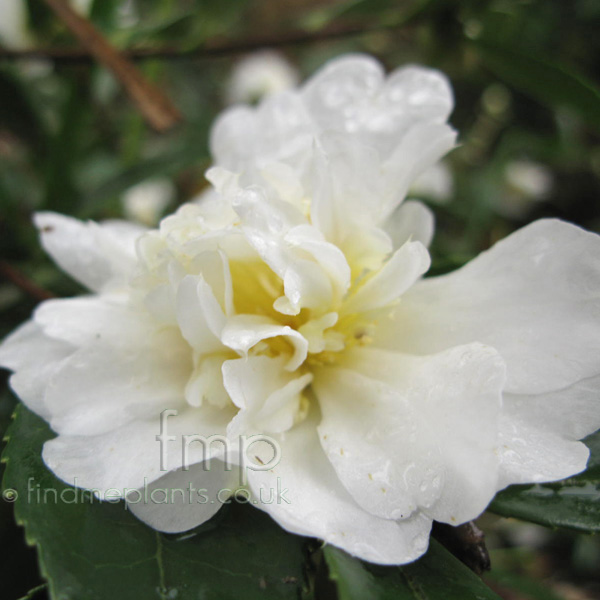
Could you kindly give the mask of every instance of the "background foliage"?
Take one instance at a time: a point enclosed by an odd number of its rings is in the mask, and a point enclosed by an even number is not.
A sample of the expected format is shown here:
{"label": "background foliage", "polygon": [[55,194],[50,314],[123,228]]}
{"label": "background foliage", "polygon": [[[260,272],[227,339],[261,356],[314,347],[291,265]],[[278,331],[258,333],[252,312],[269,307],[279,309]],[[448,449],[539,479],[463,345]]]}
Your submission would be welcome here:
{"label": "background foliage", "polygon": [[[430,191],[415,192],[434,208],[438,225],[433,250],[435,274],[454,269],[518,227],[544,215],[559,217],[600,232],[600,1],[596,0],[411,0],[94,0],[90,19],[118,49],[153,51],[154,55],[136,61],[146,76],[161,87],[184,115],[184,124],[166,134],[153,133],[106,69],[77,56],[77,43],[41,0],[27,0],[33,46],[41,50],[38,58],[24,60],[0,51],[0,338],[29,316],[45,290],[62,297],[82,291],[44,257],[31,224],[31,213],[48,209],[90,219],[122,218],[124,192],[138,183],[161,177],[169,178],[177,189],[168,211],[203,190],[209,158],[207,145],[210,123],[223,106],[228,78],[242,48],[277,45],[305,77],[329,58],[351,51],[366,51],[379,57],[388,68],[415,61],[447,72],[455,88],[456,108],[451,120],[460,133],[460,146],[447,160],[453,183],[445,202]],[[265,547],[245,549],[259,561],[244,565],[246,596],[372,598],[459,598],[556,599],[600,598],[600,543],[586,533],[600,528],[598,462],[588,473],[561,485],[517,487],[500,494],[492,507],[496,513],[578,531],[555,531],[487,515],[483,517],[494,568],[484,577],[492,593],[437,543],[418,564],[384,573],[331,548],[316,553],[313,542],[287,536],[263,517],[234,506],[221,517],[226,534],[209,566],[201,565],[206,548],[200,544],[183,565],[177,539],[156,537],[116,506],[107,507],[98,521],[81,507],[67,515],[65,505],[49,510],[43,523],[29,506],[16,504],[18,521],[37,523],[27,531],[30,540],[51,539],[42,551],[46,573],[52,572],[54,598],[121,598],[132,597],[187,598],[185,590],[154,581],[161,568],[173,578],[202,577],[204,581],[229,580],[220,597],[239,597],[240,593],[218,552],[228,557],[243,540],[243,532],[265,531]],[[43,598],[49,593],[39,573],[34,549],[26,547],[23,530],[14,525],[13,505],[0,502],[0,534],[5,556],[0,565],[1,598]],[[39,461],[39,446],[50,433],[40,421],[23,409],[9,435],[30,436],[30,454],[11,453],[6,468],[6,487],[25,486],[28,472],[51,479]],[[139,559],[147,591],[126,580],[123,565],[103,571],[92,581],[104,591],[77,590],[68,582],[111,548],[110,532]],[[4,373],[0,395],[0,434],[6,430],[16,402],[8,390]],[[162,547],[164,567],[142,561]],[[97,534],[100,546],[95,554],[84,542]],[[447,587],[436,587],[436,571]],[[68,551],[79,556],[68,563]],[[262,574],[261,561],[271,566]]]}

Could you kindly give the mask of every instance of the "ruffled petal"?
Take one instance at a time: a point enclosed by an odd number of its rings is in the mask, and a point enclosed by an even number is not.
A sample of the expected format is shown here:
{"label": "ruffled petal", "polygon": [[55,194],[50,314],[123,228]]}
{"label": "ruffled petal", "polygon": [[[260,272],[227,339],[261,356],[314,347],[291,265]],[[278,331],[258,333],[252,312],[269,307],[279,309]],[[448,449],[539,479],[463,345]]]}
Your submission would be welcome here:
{"label": "ruffled petal", "polygon": [[120,347],[137,347],[150,336],[156,325],[143,310],[125,304],[119,300],[104,296],[91,296],[67,299],[48,300],[39,305],[35,311],[33,319],[49,337],[66,342],[78,347],[102,341]]}
{"label": "ruffled petal", "polygon": [[188,470],[180,469],[167,474],[141,489],[130,491],[127,497],[127,508],[139,519],[156,530],[168,533],[176,533],[190,530],[205,522],[215,515],[236,489],[239,478],[237,466],[227,470],[224,463],[218,460],[212,460],[208,468],[206,463],[195,465]]}
{"label": "ruffled petal", "polygon": [[41,327],[33,321],[27,321],[4,340],[0,346],[0,366],[15,372],[10,379],[10,386],[18,397],[32,410],[47,421],[51,416],[51,411],[47,406],[44,398],[48,384],[52,377],[76,350],[74,346],[64,341],[51,338],[45,335]]}
{"label": "ruffled petal", "polygon": [[395,249],[399,248],[408,241],[421,242],[425,247],[429,247],[433,237],[434,231],[434,216],[431,210],[421,202],[413,200],[408,200],[400,205],[400,207],[393,212],[384,224],[383,228],[390,237]]}
{"label": "ruffled petal", "polygon": [[[60,435],[44,444],[43,457],[46,464],[59,478],[71,485],[88,489],[98,490],[103,493],[108,489],[115,489],[126,495],[124,490],[142,488],[165,475],[186,465],[191,466],[207,459],[205,455],[218,457],[223,455],[224,444],[215,439],[211,444],[211,436],[224,436],[227,424],[234,414],[231,410],[217,410],[210,407],[195,408],[169,409],[178,412],[166,418],[164,435],[173,437],[164,441],[164,461],[161,462],[161,445],[157,437],[161,432],[161,418],[158,410],[151,417],[137,419],[105,433],[97,435]],[[184,464],[184,436],[202,436],[208,441],[205,445],[195,438],[188,438],[186,459]]]}
{"label": "ruffled petal", "polygon": [[290,91],[268,97],[255,109],[244,107],[235,107],[223,112],[216,121],[212,129],[210,139],[210,148],[217,164],[236,172],[264,167],[270,162],[278,162],[294,158],[306,151],[312,143],[314,127],[303,103],[297,93]]}
{"label": "ruffled petal", "polygon": [[598,393],[600,386],[600,375],[591,378],[582,380],[564,389],[545,394],[535,395],[520,395],[504,394],[505,410],[545,431],[551,432],[570,440],[580,440],[600,429],[600,399]]}
{"label": "ruffled petal", "polygon": [[585,469],[589,456],[589,450],[583,443],[569,440],[523,419],[512,408],[508,406],[499,423],[499,441],[500,475],[498,483],[498,490],[512,484],[548,482],[560,480],[578,473]]}
{"label": "ruffled petal", "polygon": [[281,337],[290,345],[290,357],[285,366],[287,370],[294,371],[303,363],[307,356],[308,350],[308,341],[297,331],[288,326],[282,326],[268,318],[258,315],[235,315],[226,323],[221,335],[221,340],[224,345],[246,356],[249,350],[264,340]]}
{"label": "ruffled petal", "polygon": [[220,336],[226,321],[226,317],[213,292],[202,276],[186,275],[178,286],[176,301],[176,311],[178,324],[183,337],[198,354],[209,354],[215,352],[223,351],[224,347],[220,340]]}
{"label": "ruffled petal", "polygon": [[437,162],[455,146],[457,134],[449,125],[441,123],[425,123],[414,125],[403,137],[391,156],[383,165],[381,169],[385,188],[379,222],[383,222],[390,216],[405,197],[413,181],[422,173]]}
{"label": "ruffled petal", "polygon": [[184,344],[176,331],[149,332],[149,338],[137,347],[119,348],[101,339],[77,350],[57,368],[47,385],[44,402],[49,413],[48,417],[51,427],[59,433],[75,435],[96,435],[113,429],[134,419],[143,418],[163,406],[178,408],[183,402],[185,386],[192,369],[189,348]]}
{"label": "ruffled petal", "polygon": [[598,396],[600,376],[578,382],[565,389],[550,393],[530,396],[506,394],[504,398],[503,414],[500,427],[500,486],[519,483],[556,481],[585,470],[589,454],[585,445],[576,441],[585,437],[600,428],[600,403]]}
{"label": "ruffled petal", "polygon": [[285,360],[280,357],[256,356],[226,361],[223,365],[223,380],[225,388],[234,404],[241,409],[228,428],[228,434],[233,438],[243,434],[268,433],[277,433],[289,430],[294,424],[301,409],[302,392],[312,380],[312,375],[308,373],[298,376],[285,370]]}
{"label": "ruffled petal", "polygon": [[597,258],[600,253],[600,237],[569,224],[554,220],[543,220],[532,224],[509,236],[456,272],[418,282],[403,298],[402,303],[391,320],[380,321],[375,342],[378,346],[409,353],[430,354],[461,344],[477,341],[490,345],[498,350],[507,364],[507,392],[525,394],[543,393],[564,388],[580,380],[598,374],[600,361],[600,266]]}
{"label": "ruffled petal", "polygon": [[132,223],[114,221],[101,224],[90,222],[84,223],[73,218],[49,212],[42,212],[35,215],[34,222],[40,232],[42,245],[58,266],[86,287],[97,292],[107,289],[118,289],[126,284],[135,266],[135,241],[147,230],[143,227]]}
{"label": "ruffled petal", "polygon": [[404,518],[420,509],[433,519],[456,524],[475,518],[483,511],[495,493],[498,475],[497,432],[501,406],[501,392],[505,376],[503,362],[493,349],[475,343],[432,356],[418,357],[364,349],[351,350],[343,360],[343,368],[323,368],[316,372],[313,386],[324,416],[318,428],[322,446],[341,480],[358,504],[373,514],[386,518]]}
{"label": "ruffled petal", "polygon": [[344,311],[349,312],[365,312],[386,306],[399,299],[402,294],[408,289],[430,268],[430,258],[426,248],[419,242],[409,242],[396,251],[384,266],[361,286],[357,290],[344,304]]}
{"label": "ruffled petal", "polygon": [[293,533],[317,537],[365,560],[383,564],[401,564],[415,560],[427,550],[431,520],[419,512],[403,521],[387,520],[373,516],[358,506],[341,484],[320,446],[316,431],[317,419],[315,414],[279,438],[282,459],[272,468],[273,453],[271,448],[265,448],[265,455],[259,458],[270,469],[262,471],[248,469],[248,483],[254,495],[258,507],[270,514],[284,529]]}

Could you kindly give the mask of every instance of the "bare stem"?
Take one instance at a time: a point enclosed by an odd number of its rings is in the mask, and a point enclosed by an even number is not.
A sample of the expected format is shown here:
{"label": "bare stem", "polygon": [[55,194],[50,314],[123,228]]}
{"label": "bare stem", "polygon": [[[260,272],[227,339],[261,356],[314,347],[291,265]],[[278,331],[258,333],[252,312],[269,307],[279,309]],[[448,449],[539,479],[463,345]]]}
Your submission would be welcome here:
{"label": "bare stem", "polygon": [[11,282],[31,297],[39,301],[47,300],[56,297],[51,292],[41,287],[5,261],[0,261],[0,276]]}
{"label": "bare stem", "polygon": [[43,0],[79,40],[88,53],[88,58],[93,58],[108,68],[121,83],[146,120],[156,131],[163,132],[170,129],[181,120],[181,115],[162,91],[147,80],[132,62],[118,52],[88,20],[77,14],[65,0]]}
{"label": "bare stem", "polygon": [[[210,40],[200,47],[189,50],[183,50],[177,47],[139,48],[121,51],[121,56],[133,61],[139,61],[153,59],[162,59],[171,60],[209,58],[239,54],[265,48],[277,48],[358,36],[372,32],[400,29],[400,25],[388,26],[377,25],[369,27],[346,27],[328,28],[321,31],[311,33],[301,32],[291,32],[284,35],[274,35],[248,38],[240,40],[227,40],[222,38]],[[87,48],[37,48],[27,50],[16,50],[0,49],[0,59],[48,59],[60,63],[93,63],[94,57]]]}

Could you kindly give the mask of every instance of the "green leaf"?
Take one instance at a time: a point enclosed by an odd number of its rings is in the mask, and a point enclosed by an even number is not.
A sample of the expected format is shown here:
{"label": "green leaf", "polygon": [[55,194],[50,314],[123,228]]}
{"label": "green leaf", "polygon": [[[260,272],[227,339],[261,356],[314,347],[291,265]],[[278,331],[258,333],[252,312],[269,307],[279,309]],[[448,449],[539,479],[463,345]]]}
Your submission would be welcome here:
{"label": "green leaf", "polygon": [[310,11],[299,20],[299,24],[308,31],[318,31],[338,20],[346,18],[368,19],[373,22],[386,26],[397,27],[406,25],[429,12],[437,2],[437,0],[414,0],[403,5],[401,11],[396,0],[346,0],[348,1],[319,7]]}
{"label": "green leaf", "polygon": [[65,83],[66,93],[60,111],[60,124],[57,130],[50,140],[50,151],[44,164],[45,180],[45,198],[43,208],[60,212],[73,213],[78,202],[79,192],[75,184],[74,175],[82,150],[82,144],[81,139],[87,128],[89,114],[87,106],[88,88],[89,84],[87,80],[79,80],[74,78]]}
{"label": "green leaf", "polygon": [[542,103],[555,108],[565,107],[574,111],[591,126],[600,131],[600,89],[595,83],[581,75],[560,65],[532,56],[528,53],[514,49],[510,49],[484,40],[473,41],[485,65],[508,84]]}
{"label": "green leaf", "polygon": [[383,567],[365,563],[334,547],[329,546],[324,548],[325,557],[330,570],[330,577],[337,586],[339,600],[435,600],[499,600],[498,596],[494,593],[472,572],[432,538],[427,554],[417,562],[400,567]]}
{"label": "green leaf", "polygon": [[48,580],[51,597],[55,600],[104,600],[111,598],[122,600],[213,599],[306,598],[303,576],[305,538],[286,533],[265,514],[255,508],[233,504],[224,506],[214,519],[200,528],[182,535],[163,535],[144,525],[127,512],[123,504],[90,502],[90,495],[60,482],[45,467],[41,459],[42,444],[53,435],[45,422],[20,404],[7,436],[8,444],[3,455],[6,468],[3,484],[5,494],[8,489],[16,490],[15,514],[18,522],[25,527],[27,542],[37,545],[42,574]]}
{"label": "green leaf", "polygon": [[486,575],[486,579],[502,588],[516,591],[519,597],[525,597],[529,600],[567,600],[564,596],[557,594],[546,585],[530,576],[518,574],[506,570],[493,568],[495,569]]}
{"label": "green leaf", "polygon": [[43,584],[32,589],[24,596],[18,600],[34,600],[37,598],[41,597],[42,592],[44,592],[47,588],[47,584]]}
{"label": "green leaf", "polygon": [[0,130],[6,129],[34,148],[41,154],[46,148],[47,141],[46,134],[42,121],[37,114],[25,84],[21,82],[19,78],[7,70],[0,70]]}
{"label": "green leaf", "polygon": [[584,473],[559,482],[542,484],[512,486],[499,493],[490,506],[489,510],[503,516],[517,518],[552,527],[564,527],[585,532],[600,532],[600,431],[585,440],[586,445],[591,449],[591,454],[587,469]]}
{"label": "green leaf", "polygon": [[123,194],[126,190],[135,185],[150,178],[177,174],[181,170],[199,161],[196,157],[192,156],[188,150],[176,150],[157,157],[150,158],[139,162],[132,166],[124,168],[121,172],[88,193],[82,198],[78,213],[79,218],[95,215],[104,207],[109,199]]}

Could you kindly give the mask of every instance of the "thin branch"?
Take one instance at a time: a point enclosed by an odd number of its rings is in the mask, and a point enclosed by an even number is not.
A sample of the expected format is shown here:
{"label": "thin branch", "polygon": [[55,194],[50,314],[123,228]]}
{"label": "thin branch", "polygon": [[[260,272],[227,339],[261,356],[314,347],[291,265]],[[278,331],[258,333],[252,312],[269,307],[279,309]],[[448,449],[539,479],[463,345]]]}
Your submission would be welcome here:
{"label": "thin branch", "polygon": [[491,569],[491,564],[490,557],[485,542],[485,535],[472,520],[456,527],[447,524],[435,522],[432,531],[435,538],[468,567],[477,574],[480,575]]}
{"label": "thin branch", "polygon": [[149,82],[141,73],[133,63],[119,53],[90,22],[75,12],[65,0],[43,0],[79,40],[91,57],[105,65],[115,76],[119,80],[148,122],[156,131],[163,132],[170,129],[181,120],[181,116],[175,107],[160,89]]}
{"label": "thin branch", "polygon": [[[328,28],[314,33],[298,32],[292,32],[285,35],[274,35],[248,38],[241,40],[214,39],[207,42],[203,46],[189,50],[183,50],[176,47],[138,48],[122,51],[121,56],[133,61],[139,61],[155,59],[164,59],[171,60],[209,58],[234,55],[253,51],[264,48],[279,48],[358,36],[369,33],[396,30],[401,29],[401,24],[389,25],[363,26]],[[47,59],[59,63],[92,63],[94,59],[93,55],[87,50],[83,48],[36,48],[28,50],[16,50],[0,49],[0,59]]]}
{"label": "thin branch", "polygon": [[55,297],[54,294],[38,285],[8,263],[5,261],[0,261],[0,276],[14,284],[28,295],[36,300],[41,301],[47,300]]}

